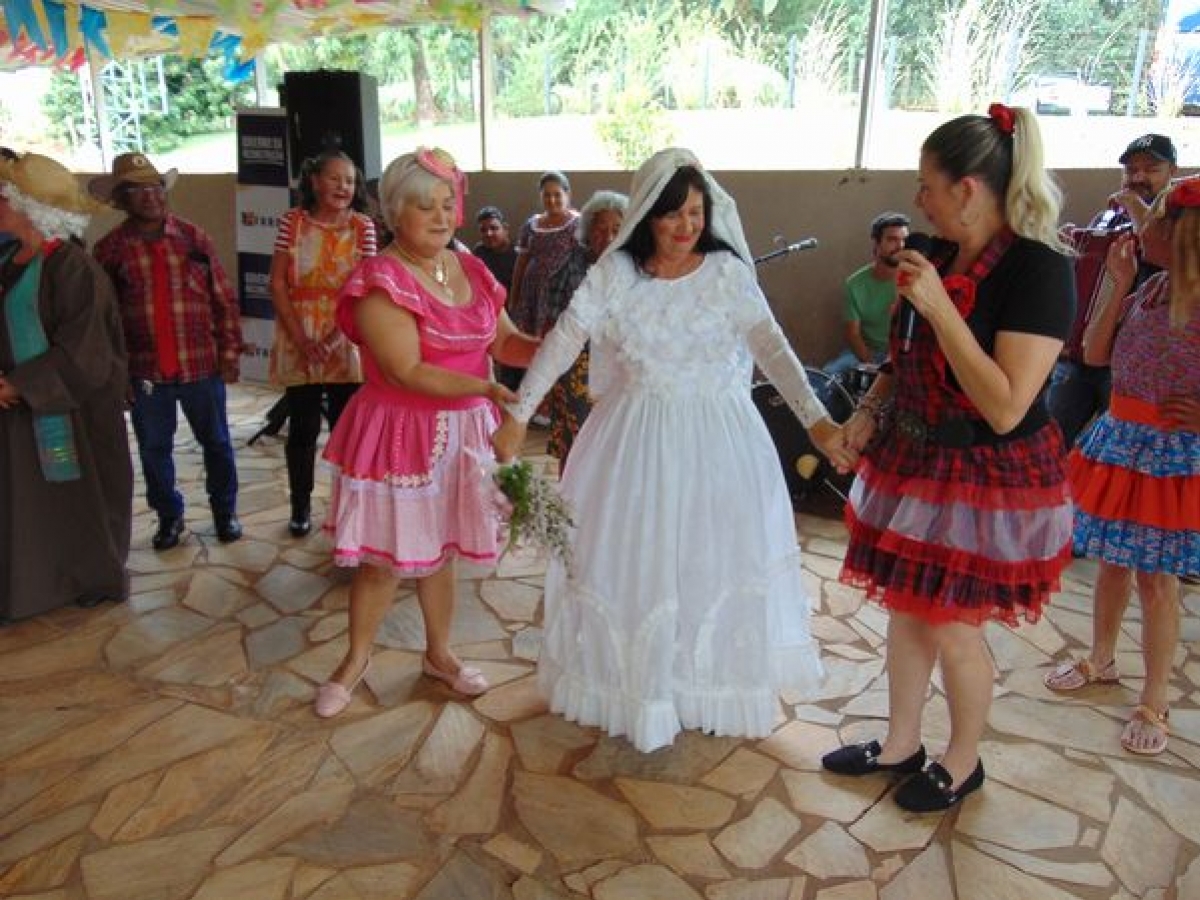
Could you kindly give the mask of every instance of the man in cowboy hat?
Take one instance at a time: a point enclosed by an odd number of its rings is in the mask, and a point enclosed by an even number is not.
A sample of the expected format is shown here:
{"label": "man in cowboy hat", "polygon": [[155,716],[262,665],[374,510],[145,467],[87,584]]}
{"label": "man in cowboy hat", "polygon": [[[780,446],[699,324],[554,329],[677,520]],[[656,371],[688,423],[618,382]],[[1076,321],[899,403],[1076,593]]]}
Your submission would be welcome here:
{"label": "man in cowboy hat", "polygon": [[157,551],[176,547],[184,529],[184,499],[176,488],[173,455],[177,405],[181,408],[203,450],[208,494],[217,537],[222,542],[236,541],[243,533],[236,514],[238,480],[227,420],[225,384],[236,382],[242,341],[237,300],[210,237],[197,226],[168,212],[167,194],[179,175],[174,168],[162,174],[142,153],[127,153],[114,158],[111,174],[92,179],[87,188],[95,198],[125,212],[127,219],[95,244],[95,257],[110,275],[117,291],[128,350],[133,392],[132,419],[147,488],[148,503],[158,513],[159,525],[152,542]]}

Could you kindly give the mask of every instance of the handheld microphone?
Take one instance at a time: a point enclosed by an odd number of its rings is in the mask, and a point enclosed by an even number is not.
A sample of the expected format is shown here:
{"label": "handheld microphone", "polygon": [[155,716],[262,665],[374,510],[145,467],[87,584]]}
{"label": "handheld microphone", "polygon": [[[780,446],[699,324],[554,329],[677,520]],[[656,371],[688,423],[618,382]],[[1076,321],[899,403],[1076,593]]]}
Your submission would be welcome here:
{"label": "handheld microphone", "polygon": [[[909,299],[902,298],[899,313],[900,319],[899,330],[902,353],[910,353],[918,317],[918,313]],[[909,234],[905,241],[904,247],[915,251],[928,259],[933,245],[933,239],[927,234],[920,232],[914,232]]]}

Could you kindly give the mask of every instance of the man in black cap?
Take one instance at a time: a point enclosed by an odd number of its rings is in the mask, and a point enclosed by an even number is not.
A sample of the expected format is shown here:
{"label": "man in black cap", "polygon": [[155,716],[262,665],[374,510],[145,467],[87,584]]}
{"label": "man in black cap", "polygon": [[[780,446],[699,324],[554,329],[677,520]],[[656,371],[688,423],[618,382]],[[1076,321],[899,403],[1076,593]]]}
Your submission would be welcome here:
{"label": "man in black cap", "polygon": [[[1106,208],[1094,217],[1086,229],[1076,229],[1072,235],[1080,253],[1076,263],[1077,300],[1075,321],[1054,372],[1048,399],[1050,410],[1062,429],[1068,445],[1073,444],[1079,434],[1095,415],[1107,408],[1111,384],[1110,369],[1106,366],[1090,366],[1083,363],[1082,337],[1093,313],[1097,308],[1107,249],[1116,235],[1140,227],[1157,195],[1170,183],[1177,171],[1177,152],[1170,137],[1159,134],[1145,134],[1132,141],[1118,159],[1123,169],[1121,188],[1110,196]],[[1135,288],[1158,269],[1140,259]]]}

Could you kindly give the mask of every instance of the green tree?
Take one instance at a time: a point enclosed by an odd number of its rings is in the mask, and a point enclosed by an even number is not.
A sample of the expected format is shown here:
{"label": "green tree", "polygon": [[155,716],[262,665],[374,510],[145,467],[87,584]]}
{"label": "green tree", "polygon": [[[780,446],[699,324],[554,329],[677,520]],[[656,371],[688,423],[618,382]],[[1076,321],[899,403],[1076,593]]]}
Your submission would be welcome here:
{"label": "green tree", "polygon": [[[122,92],[128,103],[137,105],[137,115],[144,148],[147,152],[163,152],[175,149],[189,136],[230,130],[236,107],[250,102],[251,88],[248,84],[231,84],[222,77],[225,60],[218,57],[196,60],[170,56],[162,58],[166,103],[165,112],[155,89],[156,75],[141,80],[136,64],[131,64],[129,90]],[[57,72],[42,103],[54,137],[74,145],[84,141],[96,142],[96,135],[85,133],[80,124],[86,120],[83,107],[84,98],[79,75]],[[131,114],[128,110],[112,110]],[[142,85],[149,87],[143,94]]]}

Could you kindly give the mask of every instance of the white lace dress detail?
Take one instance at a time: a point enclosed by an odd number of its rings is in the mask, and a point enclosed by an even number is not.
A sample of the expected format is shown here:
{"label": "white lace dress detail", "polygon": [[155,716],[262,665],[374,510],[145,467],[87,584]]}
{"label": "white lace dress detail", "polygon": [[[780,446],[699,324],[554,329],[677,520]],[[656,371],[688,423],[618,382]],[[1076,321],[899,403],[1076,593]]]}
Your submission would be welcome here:
{"label": "white lace dress detail", "polygon": [[525,418],[587,339],[591,338],[591,387],[597,403],[577,439],[564,474],[563,491],[577,512],[571,572],[553,563],[546,579],[545,636],[537,677],[555,712],[628,738],[643,752],[669,744],[682,728],[699,728],[716,734],[763,737],[774,728],[781,689],[811,690],[823,673],[808,625],[809,612],[790,504],[772,440],[751,398],[752,348],[762,367],[779,375],[781,393],[809,424],[825,414],[778,329],[749,269],[727,253],[712,254],[693,274],[669,281],[639,275],[626,255],[616,252],[594,266],[527,374],[514,414]]}

